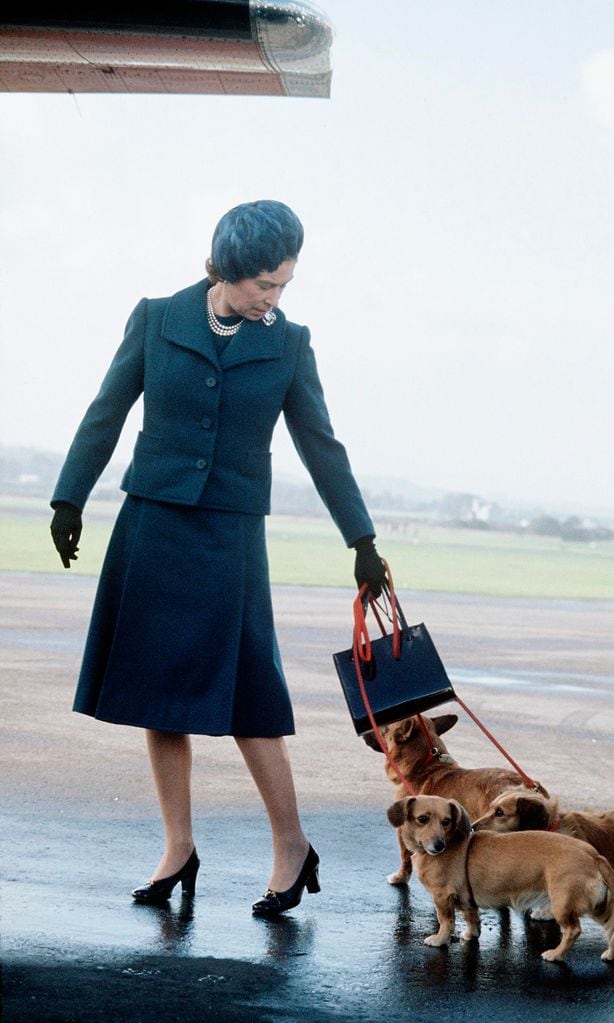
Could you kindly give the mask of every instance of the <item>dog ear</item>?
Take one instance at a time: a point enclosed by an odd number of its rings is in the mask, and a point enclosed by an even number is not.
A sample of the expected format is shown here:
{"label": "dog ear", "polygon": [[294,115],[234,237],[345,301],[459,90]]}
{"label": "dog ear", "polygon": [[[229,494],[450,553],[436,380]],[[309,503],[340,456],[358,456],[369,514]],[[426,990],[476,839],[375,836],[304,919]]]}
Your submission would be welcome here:
{"label": "dog ear", "polygon": [[453,833],[460,838],[467,838],[471,832],[471,824],[469,816],[465,808],[460,803],[455,800],[449,800],[450,817],[452,821]]}
{"label": "dog ear", "polygon": [[388,809],[387,814],[389,822],[395,828],[401,827],[409,817],[409,806],[414,801],[414,797],[407,797],[397,801]]}
{"label": "dog ear", "polygon": [[399,723],[396,728],[393,734],[397,743],[401,743],[409,741],[415,728],[417,723],[415,717],[410,717]]}
{"label": "dog ear", "polygon": [[516,803],[516,812],[519,820],[520,830],[544,830],[548,828],[549,822],[549,816],[546,807],[542,801],[528,797],[518,797]]}
{"label": "dog ear", "polygon": [[431,719],[437,734],[440,736],[451,729],[458,721],[458,716],[455,714],[448,714],[435,717]]}

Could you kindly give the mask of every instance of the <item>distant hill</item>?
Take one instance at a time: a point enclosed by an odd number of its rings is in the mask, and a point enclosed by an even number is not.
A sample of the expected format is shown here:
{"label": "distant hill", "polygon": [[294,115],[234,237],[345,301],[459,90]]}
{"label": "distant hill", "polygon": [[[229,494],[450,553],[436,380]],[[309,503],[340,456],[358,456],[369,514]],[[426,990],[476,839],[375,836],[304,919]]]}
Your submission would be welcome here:
{"label": "distant hill", "polygon": [[442,489],[428,488],[420,486],[403,478],[387,476],[362,475],[359,480],[363,492],[377,496],[381,503],[385,503],[386,494],[390,497],[394,505],[401,501],[407,509],[428,506],[440,500],[445,495],[446,491]]}
{"label": "distant hill", "polygon": [[[49,497],[54,487],[64,460],[65,454],[26,447],[8,446],[0,446],[0,493],[14,496]],[[108,496],[116,499],[118,486],[126,466],[122,463],[111,463],[106,469],[95,489],[97,498]]]}
{"label": "distant hill", "polygon": [[[381,524],[407,522],[413,519],[473,528],[535,532],[560,536],[565,539],[607,539],[614,526],[614,514],[579,512],[573,509],[544,508],[538,504],[502,499],[495,501],[470,492],[452,492],[441,489],[423,487],[401,477],[366,475],[358,479],[368,507]],[[64,459],[64,454],[25,447],[0,446],[0,495],[50,498]],[[312,483],[304,477],[285,472],[275,472],[272,489],[272,511],[276,514],[301,515],[325,515],[326,510]],[[114,462],[107,466],[92,494],[99,499],[118,499],[119,485],[126,467],[125,462]]]}

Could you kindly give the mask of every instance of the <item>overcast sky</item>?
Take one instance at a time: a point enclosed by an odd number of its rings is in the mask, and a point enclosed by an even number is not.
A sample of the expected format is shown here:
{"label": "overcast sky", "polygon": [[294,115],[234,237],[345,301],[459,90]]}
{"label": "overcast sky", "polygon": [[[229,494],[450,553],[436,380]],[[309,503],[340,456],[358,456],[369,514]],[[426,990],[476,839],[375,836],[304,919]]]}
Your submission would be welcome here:
{"label": "overcast sky", "polygon": [[[213,225],[232,204],[258,198],[278,198],[293,206],[305,224],[306,241],[295,279],[283,298],[288,317],[309,324],[332,417],[358,475],[394,475],[428,486],[545,504],[614,510],[613,433],[614,353],[614,4],[609,0],[322,0],[335,28],[332,98],[328,100],[247,97],[89,96],[1,95],[2,315],[1,433],[3,442],[64,451],[121,338],[126,318],[141,296],[167,295],[202,278]],[[274,465],[293,472],[298,464],[283,428],[276,435]],[[128,421],[116,457],[129,459],[139,411]]]}

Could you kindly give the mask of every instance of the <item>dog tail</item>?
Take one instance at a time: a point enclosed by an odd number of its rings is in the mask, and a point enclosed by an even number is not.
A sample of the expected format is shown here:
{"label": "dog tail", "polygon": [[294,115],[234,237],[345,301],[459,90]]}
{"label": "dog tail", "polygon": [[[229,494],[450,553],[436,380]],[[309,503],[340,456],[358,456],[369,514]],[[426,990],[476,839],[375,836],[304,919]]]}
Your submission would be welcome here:
{"label": "dog tail", "polygon": [[596,864],[607,889],[599,903],[595,908],[596,915],[601,919],[614,926],[614,870],[606,858],[598,854],[596,860]]}

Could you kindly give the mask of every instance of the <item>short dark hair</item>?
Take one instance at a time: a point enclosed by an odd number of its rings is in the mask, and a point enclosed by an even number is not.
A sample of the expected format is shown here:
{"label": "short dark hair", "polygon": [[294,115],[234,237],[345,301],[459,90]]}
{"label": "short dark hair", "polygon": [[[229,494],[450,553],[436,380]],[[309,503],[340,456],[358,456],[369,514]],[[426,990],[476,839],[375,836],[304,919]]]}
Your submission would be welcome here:
{"label": "short dark hair", "polygon": [[211,258],[207,262],[207,269],[210,277],[234,283],[245,278],[253,278],[264,272],[272,272],[284,261],[297,258],[303,243],[304,234],[302,224],[294,212],[283,203],[272,200],[261,200],[235,206],[221,218],[213,234]]}

